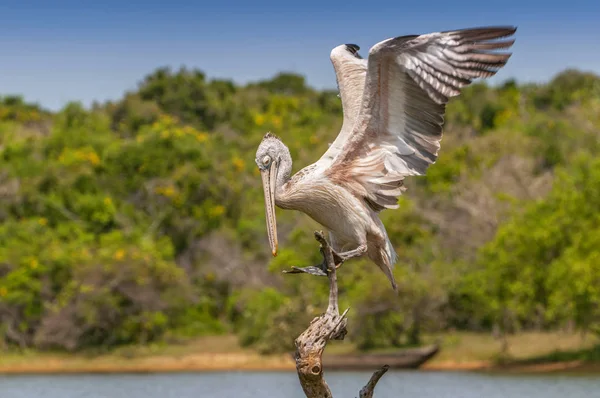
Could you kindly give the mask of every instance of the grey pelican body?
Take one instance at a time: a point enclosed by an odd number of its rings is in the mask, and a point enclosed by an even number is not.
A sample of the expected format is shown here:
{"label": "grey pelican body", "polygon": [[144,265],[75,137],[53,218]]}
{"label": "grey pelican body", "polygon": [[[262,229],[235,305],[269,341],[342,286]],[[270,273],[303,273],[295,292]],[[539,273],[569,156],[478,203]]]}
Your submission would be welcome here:
{"label": "grey pelican body", "polygon": [[488,27],[393,38],[378,43],[371,49],[367,61],[358,55],[359,47],[350,43],[333,48],[330,57],[335,70],[344,114],[341,131],[324,155],[316,162],[291,176],[292,160],[288,149],[279,138],[270,133],[266,134],[257,150],[256,162],[260,170],[264,189],[268,235],[273,255],[277,253],[277,233],[275,217],[275,206],[305,213],[329,231],[331,244],[341,261],[366,254],[385,273],[395,291],[397,287],[392,271],[397,256],[378,215],[382,210],[397,208],[397,199],[405,189],[403,185],[405,177],[423,175],[431,164],[435,163],[440,145],[446,102],[474,79],[493,76],[507,61],[511,54],[490,51],[512,46],[514,40],[496,40],[513,34],[517,29],[510,27]]}
{"label": "grey pelican body", "polygon": [[297,174],[282,186],[281,192],[276,188],[275,204],[282,209],[296,210],[301,211],[326,228],[329,232],[331,247],[343,258],[349,258],[366,254],[375,262],[395,285],[391,271],[391,266],[395,261],[396,255],[392,245],[387,236],[386,230],[377,213],[371,209],[359,198],[343,187],[334,183],[324,170],[313,166],[309,166]]}

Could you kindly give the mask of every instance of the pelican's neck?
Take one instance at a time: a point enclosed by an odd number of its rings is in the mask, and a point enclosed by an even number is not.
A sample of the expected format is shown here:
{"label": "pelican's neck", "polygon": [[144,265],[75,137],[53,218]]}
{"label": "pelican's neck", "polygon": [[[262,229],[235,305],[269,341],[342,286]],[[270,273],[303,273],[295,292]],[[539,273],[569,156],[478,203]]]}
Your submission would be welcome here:
{"label": "pelican's neck", "polygon": [[281,189],[290,178],[292,169],[292,159],[289,151],[286,147],[282,154],[281,154],[277,178],[277,189]]}
{"label": "pelican's neck", "polygon": [[292,168],[292,160],[291,155],[287,147],[286,148],[283,144],[283,148],[280,152],[278,172],[276,180],[275,198],[277,202],[282,199],[282,195],[284,192],[284,187],[286,183],[290,180]]}

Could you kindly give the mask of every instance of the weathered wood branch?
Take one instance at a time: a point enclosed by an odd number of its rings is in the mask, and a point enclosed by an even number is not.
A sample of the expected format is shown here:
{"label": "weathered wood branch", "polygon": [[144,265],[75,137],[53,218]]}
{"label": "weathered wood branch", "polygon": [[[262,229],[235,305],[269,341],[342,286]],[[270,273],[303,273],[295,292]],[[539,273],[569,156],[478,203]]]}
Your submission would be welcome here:
{"label": "weathered wood branch", "polygon": [[389,367],[388,365],[384,365],[381,369],[375,371],[368,383],[361,389],[359,394],[359,398],[372,398],[374,391],[376,385],[382,376],[388,371]]}
{"label": "weathered wood branch", "polygon": [[[295,341],[296,349],[295,357],[297,371],[302,388],[308,398],[332,398],[332,394],[323,376],[322,355],[328,340],[343,340],[347,332],[347,321],[346,316],[348,308],[341,314],[339,313],[336,268],[333,251],[321,232],[315,232],[315,238],[321,245],[320,250],[323,256],[323,263],[319,266],[303,268],[295,268],[287,273],[296,273],[303,272],[315,275],[328,275],[330,285],[329,302],[326,312],[312,320],[308,327]],[[360,398],[371,398],[376,384],[389,368],[386,364],[379,370],[375,372],[367,384],[360,392]]]}

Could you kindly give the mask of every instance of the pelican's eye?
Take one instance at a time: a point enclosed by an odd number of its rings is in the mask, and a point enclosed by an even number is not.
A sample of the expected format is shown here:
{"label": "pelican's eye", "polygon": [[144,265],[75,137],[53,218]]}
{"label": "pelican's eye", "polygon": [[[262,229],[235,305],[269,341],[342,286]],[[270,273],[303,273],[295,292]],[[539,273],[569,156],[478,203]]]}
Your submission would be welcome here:
{"label": "pelican's eye", "polygon": [[268,166],[270,164],[271,160],[270,156],[266,155],[268,156],[264,156],[262,160],[263,165]]}

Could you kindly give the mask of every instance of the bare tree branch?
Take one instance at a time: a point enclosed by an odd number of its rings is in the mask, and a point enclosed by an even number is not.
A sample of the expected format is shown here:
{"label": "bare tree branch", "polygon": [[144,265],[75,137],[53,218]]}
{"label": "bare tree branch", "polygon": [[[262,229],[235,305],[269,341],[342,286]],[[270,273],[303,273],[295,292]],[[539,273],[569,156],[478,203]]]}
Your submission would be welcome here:
{"label": "bare tree branch", "polygon": [[371,378],[365,387],[361,389],[359,394],[359,398],[372,398],[374,391],[376,385],[382,376],[388,371],[389,367],[388,365],[384,365],[382,368],[374,372]]}
{"label": "bare tree branch", "polygon": [[[296,268],[289,273],[304,272],[315,275],[321,275],[320,271],[327,275],[330,283],[329,304],[326,312],[312,320],[308,327],[295,341],[296,349],[295,357],[297,371],[302,388],[308,398],[332,398],[332,394],[323,376],[322,357],[326,344],[330,340],[343,340],[347,332],[346,326],[347,322],[346,316],[348,309],[341,314],[339,312],[337,279],[333,251],[321,232],[315,232],[315,238],[321,245],[320,249],[324,260],[322,266],[310,267],[311,271],[318,270],[317,272],[310,272]],[[389,367],[386,365],[381,369],[375,372],[368,383],[360,392],[360,397],[372,398],[375,386],[379,380]]]}

